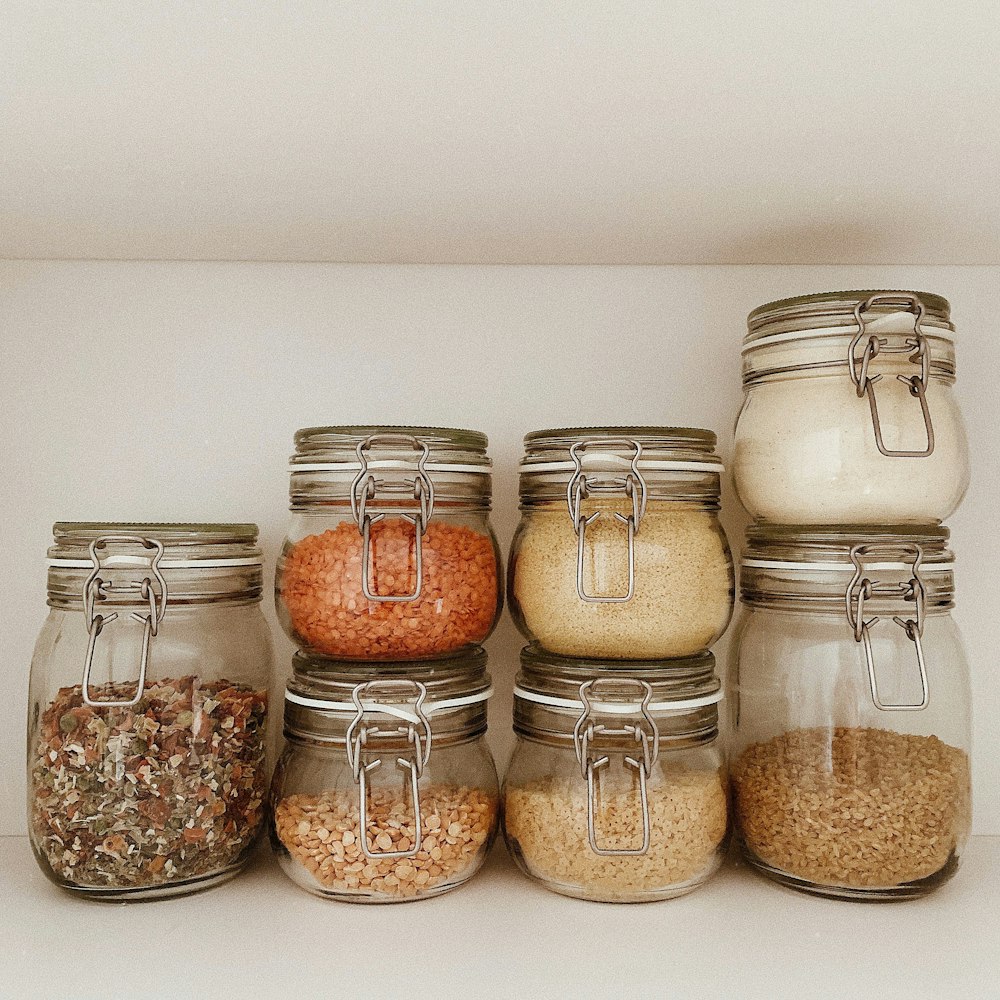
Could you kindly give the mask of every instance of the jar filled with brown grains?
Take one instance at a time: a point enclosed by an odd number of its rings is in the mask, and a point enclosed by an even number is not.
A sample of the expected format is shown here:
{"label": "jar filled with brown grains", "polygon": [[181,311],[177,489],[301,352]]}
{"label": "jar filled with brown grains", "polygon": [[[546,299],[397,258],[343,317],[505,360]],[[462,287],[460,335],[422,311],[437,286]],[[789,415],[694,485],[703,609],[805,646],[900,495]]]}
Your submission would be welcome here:
{"label": "jar filled with brown grains", "polygon": [[529,646],[523,653],[515,694],[514,723],[517,742],[503,788],[503,831],[512,856],[524,873],[557,893],[594,901],[641,902],[681,896],[706,882],[721,864],[728,840],[727,782],[718,728],[718,703],[722,696],[711,653],[680,660],[630,663],[565,659]]}
{"label": "jar filled with brown grains", "polygon": [[437,895],[467,882],[483,865],[498,824],[498,781],[494,762],[485,741],[490,681],[482,649],[471,653],[433,661],[378,664],[366,682],[357,683],[356,667],[296,655],[285,703],[285,749],[274,774],[271,792],[271,842],[281,868],[297,885],[322,897],[362,903],[398,902]]}
{"label": "jar filled with brown grains", "polygon": [[522,517],[513,542],[507,578],[511,612],[522,634],[543,648],[561,656],[643,660],[690,656],[707,649],[723,634],[733,612],[733,567],[728,543],[718,519],[721,464],[715,452],[716,436],[707,430],[647,427],[603,427],[539,431],[526,436],[520,479]]}
{"label": "jar filled with brown grains", "polygon": [[299,647],[320,656],[368,661],[434,658],[481,644],[495,626],[502,605],[501,564],[490,522],[491,470],[485,434],[448,428],[359,426],[308,428],[296,432],[290,484],[292,519],[276,572],[276,606],[282,626]]}
{"label": "jar filled with brown grains", "polygon": [[749,528],[741,578],[743,609],[733,649],[730,684],[733,721],[732,774],[736,825],[745,856],[766,875],[795,888],[836,897],[879,900],[921,896],[954,876],[971,826],[969,680],[961,639],[951,615],[954,594],[953,559],[944,527],[784,527],[760,525]]}
{"label": "jar filled with brown grains", "polygon": [[56,884],[79,895],[102,900],[135,900],[183,894],[213,885],[236,874],[248,861],[263,825],[266,794],[266,725],[271,663],[270,635],[261,611],[262,571],[255,524],[104,524],[56,523],[48,570],[49,614],[37,642],[31,668],[27,749],[29,833],[33,850],[44,873]]}

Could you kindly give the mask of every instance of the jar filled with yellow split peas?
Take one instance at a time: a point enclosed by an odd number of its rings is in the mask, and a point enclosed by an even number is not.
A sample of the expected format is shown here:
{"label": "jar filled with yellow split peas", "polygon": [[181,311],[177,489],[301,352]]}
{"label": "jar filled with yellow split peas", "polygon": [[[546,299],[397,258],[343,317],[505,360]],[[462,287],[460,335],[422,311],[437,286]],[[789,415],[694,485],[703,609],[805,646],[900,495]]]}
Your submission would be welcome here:
{"label": "jar filled with yellow split peas", "polygon": [[494,628],[502,605],[501,563],[490,523],[491,469],[485,434],[447,428],[358,426],[308,428],[297,432],[291,464],[290,494],[292,521],[276,570],[276,607],[284,629],[300,648],[325,657],[370,661],[434,658],[481,644]]}
{"label": "jar filled with yellow split peas", "polygon": [[643,902],[679,896],[699,887],[718,869],[725,854],[728,834],[727,784],[718,729],[718,702],[722,696],[711,653],[682,660],[634,663],[573,660],[526,648],[515,692],[514,725],[518,740],[503,787],[503,825],[506,842],[518,866],[529,876],[557,893],[589,900],[612,902]]}
{"label": "jar filled with yellow split peas", "polygon": [[732,613],[734,581],[731,553],[718,518],[721,464],[715,452],[716,436],[707,430],[647,427],[605,427],[539,431],[526,436],[520,479],[522,517],[512,546],[507,585],[512,615],[523,635],[548,651],[562,656],[642,660],[690,656],[707,649],[723,634]]}
{"label": "jar filled with yellow split peas", "polygon": [[471,654],[420,663],[384,663],[372,670],[368,680],[359,684],[352,666],[295,655],[294,675],[286,691],[284,731],[287,745],[274,774],[271,792],[271,841],[280,866],[297,885],[321,897],[363,903],[397,902],[437,895],[467,882],[485,861],[498,824],[498,778],[485,738],[490,681],[483,650]]}

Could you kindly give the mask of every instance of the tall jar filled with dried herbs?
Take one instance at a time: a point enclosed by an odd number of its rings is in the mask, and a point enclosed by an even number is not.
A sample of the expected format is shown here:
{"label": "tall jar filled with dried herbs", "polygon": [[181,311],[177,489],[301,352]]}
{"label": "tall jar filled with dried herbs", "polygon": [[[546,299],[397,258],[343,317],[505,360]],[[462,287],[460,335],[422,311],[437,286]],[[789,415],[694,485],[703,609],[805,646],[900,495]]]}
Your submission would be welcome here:
{"label": "tall jar filled with dried herbs", "polygon": [[729,692],[733,715],[732,775],[735,819],[742,848],[749,861],[772,878],[797,889],[844,898],[887,900],[921,896],[953,877],[971,827],[969,678],[961,639],[951,615],[955,582],[947,529],[939,526],[871,527],[750,527],[742,563],[742,612],[736,635]]}
{"label": "tall jar filled with dried herbs", "polygon": [[261,611],[262,571],[255,524],[56,523],[49,556],[48,589],[49,614],[36,645],[31,672],[27,748],[29,835],[39,866],[54,883],[76,894],[103,900],[141,900],[188,893],[220,882],[236,874],[248,860],[262,826],[266,794],[266,731],[271,661],[270,635]]}

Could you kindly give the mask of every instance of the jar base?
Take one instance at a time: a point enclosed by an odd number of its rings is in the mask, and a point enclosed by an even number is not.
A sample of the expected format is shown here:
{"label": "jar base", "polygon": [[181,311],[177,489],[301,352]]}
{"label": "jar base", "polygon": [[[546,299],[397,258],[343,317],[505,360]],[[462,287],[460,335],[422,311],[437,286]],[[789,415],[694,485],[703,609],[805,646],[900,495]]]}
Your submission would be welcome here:
{"label": "jar base", "polygon": [[689,880],[663,889],[640,892],[626,892],[611,894],[590,890],[583,886],[560,882],[540,876],[531,870],[517,844],[508,842],[508,848],[518,868],[527,878],[546,889],[559,895],[591,902],[616,904],[621,903],[632,904],[658,902],[687,895],[706,883],[721,865],[721,859],[708,870]]}
{"label": "jar base", "polygon": [[76,885],[59,880],[53,879],[57,886],[75,896],[93,901],[114,903],[129,902],[144,902],[194,894],[214,887],[230,880],[247,867],[248,861],[244,860],[225,869],[208,875],[166,884],[128,888],[105,888]]}
{"label": "jar base", "polygon": [[958,855],[952,852],[945,864],[939,870],[924,878],[888,887],[854,887],[818,884],[780,869],[762,860],[744,844],[740,844],[742,856],[749,864],[766,877],[786,887],[813,895],[858,902],[892,902],[919,898],[928,894],[951,879],[956,874],[960,863]]}

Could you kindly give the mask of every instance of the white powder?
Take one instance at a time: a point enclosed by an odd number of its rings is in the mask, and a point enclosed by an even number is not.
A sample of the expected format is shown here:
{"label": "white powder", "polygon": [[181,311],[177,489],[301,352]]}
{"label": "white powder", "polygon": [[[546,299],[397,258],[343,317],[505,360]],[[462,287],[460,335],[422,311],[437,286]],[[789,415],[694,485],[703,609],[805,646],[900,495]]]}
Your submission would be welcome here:
{"label": "white powder", "polygon": [[[767,380],[751,387],[737,424],[733,471],[737,493],[751,516],[776,523],[926,523],[946,519],[960,503],[968,484],[968,459],[966,439],[952,385],[932,376],[926,395],[935,434],[935,449],[929,457],[886,457],[877,450],[868,399],[859,397],[845,366],[840,374]],[[890,450],[921,450],[927,441],[919,402],[894,375],[917,373],[912,364],[882,365],[884,376],[875,387],[884,442]]]}

